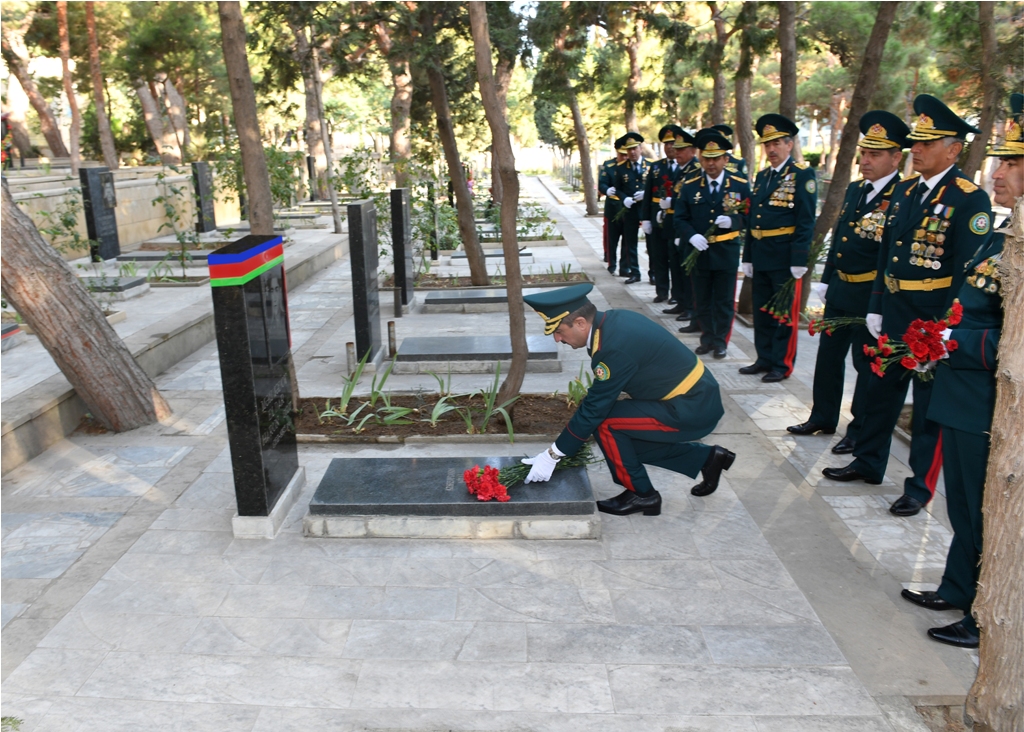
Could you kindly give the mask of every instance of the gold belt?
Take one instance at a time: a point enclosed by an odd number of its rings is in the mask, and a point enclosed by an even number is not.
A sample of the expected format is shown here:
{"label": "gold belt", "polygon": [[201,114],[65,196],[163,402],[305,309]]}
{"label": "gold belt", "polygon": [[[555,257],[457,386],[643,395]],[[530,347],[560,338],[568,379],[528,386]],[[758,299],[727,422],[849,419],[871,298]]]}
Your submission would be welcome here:
{"label": "gold belt", "polygon": [[708,243],[715,243],[720,242],[727,241],[738,238],[740,236],[740,232],[737,230],[721,235],[715,235],[708,238]]}
{"label": "gold belt", "polygon": [[608,198],[615,200],[622,200],[616,195],[607,195],[607,199]]}
{"label": "gold belt", "polygon": [[652,202],[654,202],[656,203],[661,201],[662,199],[659,197],[652,197]]}
{"label": "gold belt", "polygon": [[668,394],[661,399],[668,400],[678,396],[686,394],[698,381],[703,374],[705,368],[703,362],[698,358],[696,364],[689,374]]}
{"label": "gold belt", "polygon": [[787,235],[795,233],[796,227],[794,226],[771,229],[754,229],[749,233],[756,239],[761,239],[767,237],[771,237]]}
{"label": "gold belt", "polygon": [[952,276],[948,277],[936,279],[929,278],[921,280],[900,280],[885,274],[885,283],[891,294],[901,291],[932,291],[951,287],[952,281]]}
{"label": "gold belt", "polygon": [[877,270],[866,273],[856,274],[849,274],[836,270],[836,273],[842,281],[846,282],[857,283],[872,281],[877,277]]}

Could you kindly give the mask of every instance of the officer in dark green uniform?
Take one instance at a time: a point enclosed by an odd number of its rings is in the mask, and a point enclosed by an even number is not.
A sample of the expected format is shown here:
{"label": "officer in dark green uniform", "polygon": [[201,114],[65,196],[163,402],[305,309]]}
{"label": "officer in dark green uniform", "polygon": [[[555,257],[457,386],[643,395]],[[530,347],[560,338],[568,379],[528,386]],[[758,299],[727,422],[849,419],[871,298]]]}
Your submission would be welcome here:
{"label": "officer in dark green uniform", "polygon": [[604,243],[605,255],[604,260],[607,264],[609,273],[615,274],[616,266],[616,257],[619,241],[622,235],[622,219],[618,215],[623,207],[612,181],[617,165],[627,160],[627,153],[623,146],[624,138],[620,137],[614,141],[616,152],[616,158],[603,163],[599,172],[598,186],[600,193],[606,196],[604,210]]}
{"label": "officer in dark green uniform", "polygon": [[[966,614],[962,620],[946,626],[928,629],[930,638],[958,647],[975,648],[979,645],[979,628],[970,611],[976,594],[983,543],[982,508],[996,390],[995,372],[1003,319],[1001,261],[1006,228],[993,234],[988,246],[976,253],[967,266],[967,277],[957,296],[963,309],[962,321],[944,335],[958,347],[935,367],[934,391],[927,417],[941,425],[943,464],[948,512],[953,534],[942,581],[937,592],[902,590],[904,599],[933,610],[961,609]],[[1024,193],[1024,94],[1013,94],[1005,142],[988,153],[1001,159],[993,178],[995,203],[1013,209]]]}
{"label": "officer in dark green uniform", "polygon": [[[834,229],[819,292],[825,304],[824,318],[865,317],[877,272],[878,252],[892,195],[900,180],[899,169],[909,127],[891,112],[876,110],[862,115],[859,125],[863,136],[859,143],[862,180],[852,182],[848,187],[839,219]],[[873,341],[865,325],[850,325],[820,335],[813,382],[813,406],[809,417],[804,423],[786,428],[791,434],[804,435],[817,433],[834,434],[839,421],[843,394],[846,357],[852,346],[852,360],[858,375],[851,408],[853,417],[845,436],[831,451],[837,454],[847,454],[853,451],[864,417],[864,401],[870,381],[876,378],[863,347]]]}
{"label": "officer in dark green uniform", "polygon": [[[671,297],[669,301],[672,307],[661,311],[666,314],[675,314],[677,321],[692,321],[681,332],[700,332],[694,314],[696,309],[691,278],[683,272],[679,248],[674,245],[674,229],[673,231],[673,246],[669,247],[671,287]],[[694,136],[684,130],[681,135],[677,135],[674,145],[676,149],[676,161],[680,168],[674,189],[673,198],[678,196],[683,180],[699,173],[700,167],[697,159]]]}
{"label": "officer in dark green uniform", "polygon": [[[991,237],[991,205],[987,194],[962,174],[955,164],[968,132],[978,132],[932,95],[919,95],[913,105],[919,116],[909,137],[916,174],[898,185],[891,197],[867,319],[868,328],[874,338],[883,333],[894,339],[901,339],[913,319],[942,319],[964,280],[964,266]],[[839,481],[863,480],[875,484],[881,483],[886,470],[893,431],[905,401],[907,390],[913,381],[913,421],[909,464],[914,474],[904,481],[904,493],[889,510],[899,516],[914,516],[932,498],[941,469],[940,426],[926,418],[934,382],[909,377],[903,368],[893,368],[869,382],[865,400],[864,421],[853,453],[855,460],[844,468],[824,468],[824,477]]]}
{"label": "officer in dark green uniform", "polygon": [[670,288],[670,267],[669,250],[673,239],[670,216],[666,224],[666,211],[672,211],[672,199],[675,184],[678,180],[682,169],[676,162],[676,151],[674,144],[676,137],[684,132],[678,125],[671,124],[663,127],[659,132],[659,139],[665,151],[665,157],[650,164],[645,182],[645,193],[641,206],[641,227],[646,236],[649,263],[656,290],[655,304],[669,300]]}
{"label": "officer in dark green uniform", "polygon": [[[701,330],[701,342],[695,353],[701,355],[712,351],[716,359],[724,358],[731,333],[735,309],[736,276],[739,264],[741,235],[747,224],[747,214],[750,204],[750,191],[746,178],[727,172],[728,151],[732,146],[728,139],[714,128],[697,132],[695,140],[703,173],[684,180],[675,207],[675,231],[683,259],[695,248],[700,251],[692,277],[697,313],[696,318]],[[710,237],[706,234],[714,228],[714,233]]]}
{"label": "officer in dark green uniform", "polygon": [[645,139],[637,132],[628,132],[624,137],[623,147],[627,153],[627,159],[617,165],[612,176],[612,185],[626,210],[622,218],[622,254],[620,262],[619,276],[625,277],[625,285],[641,281],[638,254],[638,243],[640,223],[640,206],[644,197],[644,182],[647,171],[647,163],[641,156],[640,146]]}
{"label": "officer in dark green uniform", "polygon": [[740,368],[740,374],[763,374],[762,382],[777,382],[789,377],[795,363],[798,329],[796,324],[784,325],[768,313],[760,310],[790,279],[795,278],[794,303],[799,303],[801,296],[801,277],[806,273],[808,254],[816,217],[816,180],[814,171],[804,163],[796,163],[790,155],[799,129],[792,121],[779,114],[766,114],[757,120],[756,129],[770,165],[757,175],[752,191],[752,203],[742,265],[745,276],[752,278],[752,299],[757,359],[754,364]]}
{"label": "officer in dark green uniform", "polygon": [[[601,512],[619,515],[641,512],[645,515],[660,515],[661,496],[653,487],[644,465],[653,465],[694,477],[701,471],[703,480],[690,491],[694,495],[708,495],[717,488],[721,472],[731,467],[736,455],[724,448],[697,442],[712,432],[724,413],[718,383],[700,360],[670,333],[643,315],[625,310],[598,311],[586,297],[593,285],[581,284],[523,298],[545,321],[544,332],[575,349],[587,347],[595,380],[568,424],[550,448],[525,462],[533,466],[526,482],[549,480],[559,458],[575,453],[592,435],[596,436],[615,482],[626,489],[619,496],[597,502]],[[623,392],[630,398],[618,399]]]}
{"label": "officer in dark green uniform", "polygon": [[[743,158],[739,158],[730,153],[728,155],[728,161],[726,165],[726,170],[735,175],[746,178],[747,177],[746,162]],[[710,129],[718,131],[732,143],[734,131],[732,127],[726,124],[712,125]]]}

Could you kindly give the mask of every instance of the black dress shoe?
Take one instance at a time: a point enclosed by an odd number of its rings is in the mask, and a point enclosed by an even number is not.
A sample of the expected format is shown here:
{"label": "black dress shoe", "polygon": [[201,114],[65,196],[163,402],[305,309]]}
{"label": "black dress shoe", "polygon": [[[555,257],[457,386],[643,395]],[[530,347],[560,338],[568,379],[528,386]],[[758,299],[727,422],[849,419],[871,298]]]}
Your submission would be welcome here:
{"label": "black dress shoe", "polygon": [[664,302],[667,300],[667,296],[662,295],[658,295],[654,298],[653,302],[655,303],[659,303]]}
{"label": "black dress shoe", "polygon": [[858,480],[862,480],[869,484],[876,485],[881,484],[881,480],[875,480],[870,478],[854,468],[853,469],[852,464],[841,468],[826,468],[822,470],[822,474],[828,479],[843,482],[848,482]]}
{"label": "black dress shoe", "polygon": [[617,515],[626,515],[641,512],[646,516],[655,516],[660,515],[662,502],[660,494],[656,490],[646,495],[640,495],[633,491],[627,490],[612,499],[597,501],[597,508],[601,512]]}
{"label": "black dress shoe", "polygon": [[675,305],[677,304],[677,300],[675,298],[671,298],[667,301],[669,305]]}
{"label": "black dress shoe", "polygon": [[772,370],[774,371],[770,371],[763,376],[761,380],[765,383],[771,383],[780,382],[787,378],[784,373]]}
{"label": "black dress shoe", "polygon": [[625,285],[636,283],[641,281],[640,277],[636,275],[633,275],[624,280]]}
{"label": "black dress shoe", "polygon": [[919,513],[924,506],[922,502],[908,495],[901,495],[890,507],[889,512],[897,516],[906,517],[914,516]]}
{"label": "black dress shoe", "polygon": [[936,591],[917,591],[906,589],[901,590],[901,597],[916,605],[932,610],[942,611],[955,609],[955,606],[940,597]]}
{"label": "black dress shoe", "polygon": [[787,427],[787,432],[797,435],[811,435],[820,432],[823,434],[830,435],[835,433],[835,428],[828,428],[822,425],[808,421],[797,425]]}
{"label": "black dress shoe", "polygon": [[[677,315],[682,313],[686,310],[682,305],[678,304],[674,304],[674,307],[662,310],[662,314]],[[669,304],[673,304],[675,301],[669,300]]]}
{"label": "black dress shoe", "polygon": [[690,311],[684,310],[676,317],[676,321],[684,322],[682,321],[688,321],[692,319],[692,314]]}
{"label": "black dress shoe", "polygon": [[698,355],[703,355],[711,352],[712,348],[710,346],[700,345],[694,349],[694,353]]}
{"label": "black dress shoe", "polygon": [[607,268],[609,273],[614,276],[615,274],[615,268],[614,266],[610,266]]}
{"label": "black dress shoe", "polygon": [[975,635],[964,626],[962,620],[950,625],[937,628],[932,628],[927,631],[929,637],[939,642],[950,645],[962,648],[973,649],[979,647],[979,636]]}
{"label": "black dress shoe", "polygon": [[727,348],[719,348],[715,350],[713,356],[716,359],[722,359],[726,358],[727,354]]}
{"label": "black dress shoe", "polygon": [[648,280],[650,285],[655,285],[655,280],[653,276],[649,276]]}
{"label": "black dress shoe", "polygon": [[736,454],[718,445],[714,446],[701,471],[703,480],[691,489],[691,494],[695,496],[708,496],[717,489],[722,471],[729,469],[735,460]]}
{"label": "black dress shoe", "polygon": [[691,321],[688,325],[681,327],[678,329],[680,333],[701,333],[702,329],[695,319],[691,319]]}
{"label": "black dress shoe", "polygon": [[831,452],[834,454],[850,454],[854,451],[856,442],[848,436],[846,436],[838,443],[832,447]]}
{"label": "black dress shoe", "polygon": [[739,373],[749,375],[767,372],[771,369],[767,368],[769,367],[756,363],[747,366],[739,368]]}

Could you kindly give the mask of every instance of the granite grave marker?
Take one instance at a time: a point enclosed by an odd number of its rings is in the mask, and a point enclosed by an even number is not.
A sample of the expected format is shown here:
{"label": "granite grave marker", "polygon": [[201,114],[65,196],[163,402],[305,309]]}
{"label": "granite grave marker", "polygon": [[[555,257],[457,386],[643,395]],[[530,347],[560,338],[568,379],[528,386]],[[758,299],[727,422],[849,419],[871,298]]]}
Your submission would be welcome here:
{"label": "granite grave marker", "polygon": [[107,260],[117,257],[120,253],[119,239],[116,216],[117,201],[113,174],[105,167],[88,167],[79,170],[88,237],[91,241],[90,256],[93,261]]}
{"label": "granite grave marker", "polygon": [[196,203],[196,214],[197,218],[196,229],[200,234],[216,230],[216,226],[214,206],[214,190],[212,174],[208,162],[193,162],[192,166]]}
{"label": "granite grave marker", "polygon": [[407,306],[411,303],[414,293],[415,263],[414,265],[410,212],[410,192],[408,188],[391,189],[390,196],[395,286],[401,290],[401,305]]}
{"label": "granite grave marker", "polygon": [[359,361],[368,354],[367,363],[375,363],[382,353],[379,292],[377,268],[379,255],[378,250],[377,215],[373,200],[361,200],[347,205],[349,228],[350,256],[353,288],[353,308],[355,323],[356,356]]}

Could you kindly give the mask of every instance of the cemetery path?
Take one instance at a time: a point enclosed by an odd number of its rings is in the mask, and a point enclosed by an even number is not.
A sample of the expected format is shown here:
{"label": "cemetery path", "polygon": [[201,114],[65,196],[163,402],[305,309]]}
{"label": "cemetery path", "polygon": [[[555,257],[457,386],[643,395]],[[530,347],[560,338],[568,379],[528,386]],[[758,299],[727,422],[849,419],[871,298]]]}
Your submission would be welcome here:
{"label": "cemetery path", "polygon": [[[723,389],[726,414],[711,438],[740,455],[714,495],[695,499],[685,476],[651,469],[665,502],[661,517],[601,517],[603,537],[594,541],[316,540],[301,536],[302,516],[332,457],[406,458],[480,455],[482,445],[472,443],[300,445],[299,456],[308,478],[301,497],[275,541],[235,540],[231,531],[234,497],[215,345],[205,346],[157,378],[176,413],[173,422],[121,435],[74,435],[2,478],[3,714],[24,719],[22,731],[162,728],[199,730],[392,729],[770,732],[777,730],[925,730],[912,705],[960,703],[975,673],[976,655],[928,642],[924,629],[956,619],[918,609],[898,598],[902,586],[933,587],[940,577],[950,532],[941,491],[928,511],[910,519],[894,519],[885,510],[906,471],[906,448],[897,440],[885,482],[879,486],[833,484],[820,477],[820,467],[845,464],[825,436],[795,439],[784,430],[808,415],[815,341],[802,333],[795,377],[771,386],[735,372],[753,353],[751,330],[737,322],[728,359],[708,363]],[[353,331],[349,261],[345,257],[290,292],[290,315],[302,394],[338,394]],[[568,264],[592,275],[598,308],[627,306],[674,328],[645,283],[626,288],[600,266],[601,220],[588,218],[550,182],[524,177],[524,193],[548,206],[566,242],[533,249],[536,271]],[[428,314],[418,311],[394,320],[399,341],[409,336],[507,333],[507,313]],[[581,354],[560,349],[561,373],[527,373],[524,392],[563,392],[584,362]],[[397,391],[437,390],[428,374],[392,374],[387,385]],[[495,376],[485,372],[452,374],[451,381],[462,391],[487,385]],[[486,443],[493,455],[536,454],[545,444]],[[598,498],[618,493],[603,464],[589,470]],[[464,275],[467,266],[443,261],[439,271]]]}

